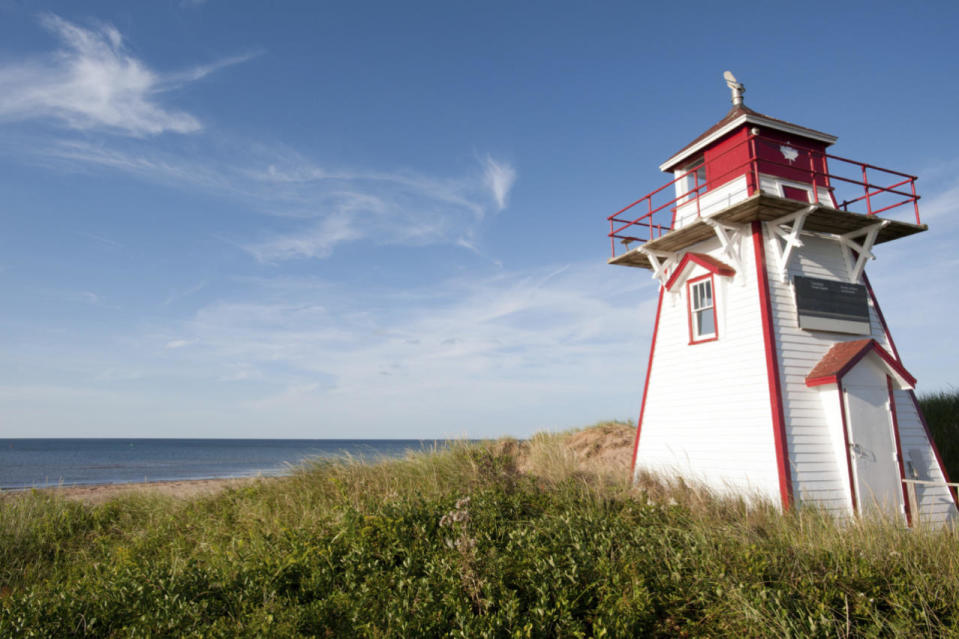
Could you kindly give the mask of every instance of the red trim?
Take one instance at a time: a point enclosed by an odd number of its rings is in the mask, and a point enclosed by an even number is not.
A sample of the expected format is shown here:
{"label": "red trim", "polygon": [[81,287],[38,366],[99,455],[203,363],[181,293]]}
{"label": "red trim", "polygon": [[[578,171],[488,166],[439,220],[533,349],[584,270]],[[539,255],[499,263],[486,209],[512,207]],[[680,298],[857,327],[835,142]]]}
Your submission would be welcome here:
{"label": "red trim", "polygon": [[[937,446],[920,407],[914,390],[910,389],[909,394],[914,407],[916,411],[940,469],[944,479],[947,483],[951,482],[945,466],[943,462]],[[873,306],[876,312],[890,346],[897,359],[902,361],[877,299],[865,272],[863,272],[862,277],[868,292],[873,302]],[[955,503],[959,504],[956,498],[953,487],[948,487],[949,493]]]}
{"label": "red trim", "polygon": [[846,458],[852,510],[854,515],[858,514],[858,509],[857,496],[851,458],[848,426],[844,396],[844,391],[840,382],[836,382],[838,391],[843,433],[845,446],[845,454]]}
{"label": "red trim", "polygon": [[906,521],[908,526],[912,525],[911,511],[907,488],[903,481],[905,478],[897,412],[896,407],[892,377],[887,374],[887,384],[890,410],[892,417],[892,425],[896,449],[898,466],[901,483],[900,483],[903,496],[903,501]]}
{"label": "red trim", "polygon": [[645,379],[640,414],[638,420],[630,473],[635,474],[635,469],[640,435],[647,397],[650,380],[652,372],[653,359],[658,331],[662,303],[665,291],[664,289],[660,289],[660,291],[650,348],[648,365]]}
{"label": "red trim", "polygon": [[[718,320],[716,312],[716,289],[713,275],[710,273],[687,281],[686,289],[687,299],[687,314],[689,334],[689,344],[699,344],[718,340],[719,336],[718,331]],[[695,339],[693,330],[692,309],[692,303],[691,286],[706,279],[710,279],[710,285],[713,304],[711,309],[713,314],[714,332],[712,336],[705,337],[701,339]]]}
{"label": "red trim", "polygon": [[833,345],[807,376],[805,382],[808,387],[836,383],[861,361],[870,352],[876,353],[891,370],[910,386],[916,385],[916,379],[887,351],[873,339],[864,339],[850,342],[841,342]]}
{"label": "red trim", "polygon": [[782,397],[778,364],[775,347],[775,339],[769,285],[766,268],[762,223],[754,220],[751,226],[754,246],[758,287],[762,319],[762,324],[773,428],[777,459],[781,498],[784,509],[788,509],[792,502],[792,489]]}
{"label": "red trim", "polygon": [[713,273],[725,276],[731,276],[735,275],[735,270],[731,267],[709,255],[691,252],[687,252],[684,256],[667,282],[665,286],[666,290],[671,290],[673,286],[690,263],[695,263]]}
{"label": "red trim", "polygon": [[[927,438],[933,451],[941,472],[946,483],[952,483],[948,474],[930,430],[920,407],[916,396],[914,390],[908,390],[918,416],[923,427]],[[950,486],[947,489],[955,504],[959,505],[956,499],[956,495],[954,492],[954,488]]]}
{"label": "red trim", "polygon": [[897,360],[901,360],[899,353],[888,327],[883,314],[865,271],[863,271],[862,276],[863,281],[869,295],[873,303],[873,307],[876,313],[892,352],[895,356]]}

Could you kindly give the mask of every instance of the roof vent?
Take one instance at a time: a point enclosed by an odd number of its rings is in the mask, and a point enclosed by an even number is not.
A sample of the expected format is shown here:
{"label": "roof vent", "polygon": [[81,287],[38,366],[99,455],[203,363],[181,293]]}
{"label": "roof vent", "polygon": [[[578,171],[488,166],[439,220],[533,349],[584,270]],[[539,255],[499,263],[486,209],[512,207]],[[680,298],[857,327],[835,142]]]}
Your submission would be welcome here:
{"label": "roof vent", "polygon": [[731,71],[726,70],[723,75],[727,85],[730,88],[732,95],[731,99],[734,106],[743,105],[743,95],[745,92],[745,88],[743,84],[739,83]]}

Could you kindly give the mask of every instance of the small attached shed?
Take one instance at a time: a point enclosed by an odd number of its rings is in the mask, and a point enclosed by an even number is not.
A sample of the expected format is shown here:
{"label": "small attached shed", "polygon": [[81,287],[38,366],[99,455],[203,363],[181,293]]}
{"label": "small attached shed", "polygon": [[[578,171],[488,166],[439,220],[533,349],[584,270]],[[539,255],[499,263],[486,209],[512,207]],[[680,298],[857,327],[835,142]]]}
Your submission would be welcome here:
{"label": "small attached shed", "polygon": [[[850,496],[857,512],[865,514],[885,513],[897,515],[904,512],[909,516],[918,504],[910,504],[909,494],[903,481],[907,478],[906,463],[910,478],[915,478],[919,471],[913,461],[904,462],[898,412],[909,412],[910,424],[918,420],[918,413],[912,405],[897,407],[896,391],[910,392],[917,381],[899,362],[874,339],[861,339],[834,344],[806,377],[806,386],[818,388],[831,433],[842,433],[843,441],[833,449],[845,451],[845,459],[836,460],[848,470]],[[912,450],[914,455],[928,457],[936,451],[926,444],[927,451]]]}

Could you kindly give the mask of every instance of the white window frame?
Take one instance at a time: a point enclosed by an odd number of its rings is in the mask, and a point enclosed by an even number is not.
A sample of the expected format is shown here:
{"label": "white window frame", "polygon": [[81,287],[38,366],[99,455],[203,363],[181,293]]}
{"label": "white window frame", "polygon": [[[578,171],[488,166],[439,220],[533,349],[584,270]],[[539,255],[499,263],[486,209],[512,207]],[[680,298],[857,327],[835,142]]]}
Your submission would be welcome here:
{"label": "white window frame", "polygon": [[[682,204],[688,202],[693,198],[704,194],[705,190],[696,191],[697,187],[702,187],[706,182],[706,176],[705,161],[703,157],[699,157],[698,159],[687,165],[678,171],[678,174],[683,177],[676,182],[676,187],[677,204]],[[701,179],[698,177],[701,172]]]}
{"label": "white window frame", "polygon": [[[716,311],[716,289],[713,274],[711,273],[687,281],[688,314],[690,337],[690,344],[699,343],[718,339],[718,317]],[[713,323],[713,330],[708,333],[699,332],[703,322],[699,321],[702,314],[707,312],[712,313]],[[706,287],[709,291],[709,304],[697,303],[696,298],[696,290]],[[701,301],[704,296],[700,296]]]}

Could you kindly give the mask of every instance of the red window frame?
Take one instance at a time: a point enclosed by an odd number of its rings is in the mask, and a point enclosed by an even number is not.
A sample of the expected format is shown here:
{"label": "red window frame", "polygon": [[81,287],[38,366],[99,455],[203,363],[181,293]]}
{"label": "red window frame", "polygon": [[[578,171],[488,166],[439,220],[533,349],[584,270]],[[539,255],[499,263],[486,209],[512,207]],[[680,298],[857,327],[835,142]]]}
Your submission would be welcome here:
{"label": "red window frame", "polygon": [[[718,340],[719,336],[718,325],[718,317],[716,311],[717,301],[715,281],[713,272],[698,277],[690,279],[686,282],[687,312],[689,335],[689,344],[699,344]],[[711,310],[713,314],[714,334],[699,338],[696,337],[693,329],[692,286],[707,279],[710,281],[710,288],[712,296],[712,305]]]}

